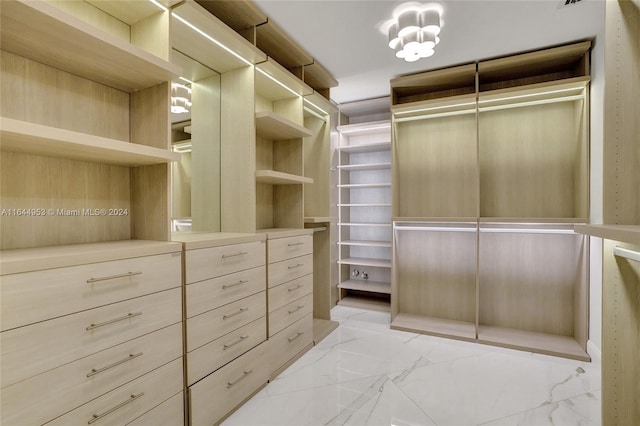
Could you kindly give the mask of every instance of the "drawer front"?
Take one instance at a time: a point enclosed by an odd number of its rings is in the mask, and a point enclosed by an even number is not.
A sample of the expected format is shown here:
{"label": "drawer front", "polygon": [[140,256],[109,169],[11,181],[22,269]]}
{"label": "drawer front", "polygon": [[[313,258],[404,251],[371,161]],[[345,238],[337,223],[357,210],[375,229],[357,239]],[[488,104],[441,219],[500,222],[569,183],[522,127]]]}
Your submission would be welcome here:
{"label": "drawer front", "polygon": [[259,293],[191,318],[186,320],[187,350],[189,352],[205,344],[210,342],[266,315],[266,292],[264,291]]}
{"label": "drawer front", "polygon": [[1,371],[3,386],[34,376],[59,366],[167,326],[181,322],[181,289],[177,288],[122,302],[0,333],[0,348],[2,360]]}
{"label": "drawer front", "polygon": [[268,311],[272,312],[293,301],[313,292],[313,275],[311,274],[279,285],[275,287],[270,288],[268,292]]}
{"label": "drawer front", "polygon": [[238,244],[202,249],[190,250],[185,252],[185,275],[187,284],[228,274],[265,265],[266,257],[266,245],[264,241]]}
{"label": "drawer front", "polygon": [[178,393],[158,406],[129,423],[126,425],[133,426],[180,426],[185,423],[184,414],[184,396],[182,391]]}
{"label": "drawer front", "polygon": [[186,297],[186,316],[189,318],[224,305],[257,293],[266,289],[266,267],[259,267],[220,277],[191,284],[185,287]]}
{"label": "drawer front", "polygon": [[312,315],[308,315],[278,333],[269,339],[270,349],[269,347],[270,357],[270,373],[275,372],[295,356],[313,341],[313,320]]}
{"label": "drawer front", "polygon": [[271,264],[268,265],[268,287],[270,288],[275,286],[312,273],[313,271],[313,258],[311,254],[302,256]]}
{"label": "drawer front", "polygon": [[54,420],[46,425],[93,425],[98,426],[124,424],[131,422],[160,404],[182,390],[182,359],[177,359],[161,367],[99,397]]}
{"label": "drawer front", "polygon": [[214,371],[266,340],[266,316],[261,318],[246,325],[234,331],[192,351],[187,353],[187,379],[189,386]]}
{"label": "drawer front", "polygon": [[292,237],[272,239],[268,240],[268,263],[272,263],[312,253],[313,251],[313,240],[311,235],[301,235]]}
{"label": "drawer front", "polygon": [[299,299],[292,302],[280,308],[269,314],[269,335],[270,337],[297,321],[306,316],[313,313],[313,294],[309,294]]}
{"label": "drawer front", "polygon": [[142,257],[116,261],[2,276],[1,288],[1,326],[3,331],[45,320],[176,287],[181,286],[181,252],[168,254]]}
{"label": "drawer front", "polygon": [[[173,360],[180,358],[182,354],[182,328],[180,323],[105,350],[11,385],[2,389],[2,420],[7,424],[42,424],[81,405],[86,402],[103,394]],[[34,410],[33,402],[37,400],[37,409]]]}
{"label": "drawer front", "polygon": [[268,365],[264,360],[266,353],[266,344],[262,344],[195,384],[189,388],[189,399],[191,426],[211,425],[215,424],[253,393],[268,382]]}

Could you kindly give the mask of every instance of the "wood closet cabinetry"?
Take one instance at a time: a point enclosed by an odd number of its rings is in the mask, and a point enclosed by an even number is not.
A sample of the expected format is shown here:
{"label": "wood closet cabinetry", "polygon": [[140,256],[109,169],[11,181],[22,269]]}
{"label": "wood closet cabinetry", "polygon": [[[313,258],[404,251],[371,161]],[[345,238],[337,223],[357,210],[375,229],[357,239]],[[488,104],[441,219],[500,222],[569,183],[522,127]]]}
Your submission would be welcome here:
{"label": "wood closet cabinetry", "polygon": [[588,252],[586,239],[573,231],[574,224],[588,222],[589,175],[588,102],[590,41],[392,79],[393,151],[393,227],[392,327],[586,360],[588,274]]}
{"label": "wood closet cabinetry", "polygon": [[169,83],[181,70],[167,61],[169,13],[148,2],[127,9],[110,2],[47,2],[5,1],[1,8],[1,78],[0,115],[2,203],[1,234],[2,366],[2,424],[60,424],[101,423],[128,424],[160,417],[167,422],[183,421],[183,388],[181,302],[181,256],[175,244],[169,243],[169,163],[179,158],[169,151]]}

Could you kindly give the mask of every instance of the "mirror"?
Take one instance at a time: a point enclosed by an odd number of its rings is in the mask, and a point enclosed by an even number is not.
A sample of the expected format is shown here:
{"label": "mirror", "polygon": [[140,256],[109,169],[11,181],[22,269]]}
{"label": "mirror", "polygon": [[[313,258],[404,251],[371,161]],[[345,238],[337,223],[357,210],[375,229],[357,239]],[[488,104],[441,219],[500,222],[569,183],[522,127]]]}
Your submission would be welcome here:
{"label": "mirror", "polygon": [[220,232],[220,74],[173,48],[171,60],[182,68],[183,72],[180,80],[172,82],[171,108],[172,138],[172,150],[181,153],[181,161],[172,163],[171,206],[172,232]]}

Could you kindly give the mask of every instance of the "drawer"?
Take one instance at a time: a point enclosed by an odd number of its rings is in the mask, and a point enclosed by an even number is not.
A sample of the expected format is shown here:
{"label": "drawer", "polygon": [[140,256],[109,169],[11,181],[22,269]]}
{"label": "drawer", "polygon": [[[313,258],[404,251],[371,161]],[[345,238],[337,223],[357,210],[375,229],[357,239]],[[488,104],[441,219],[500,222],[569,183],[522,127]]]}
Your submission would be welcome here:
{"label": "drawer", "polygon": [[262,291],[266,290],[266,270],[265,266],[261,266],[232,274],[191,284],[185,287],[186,297],[186,316],[189,318],[202,313],[249,296]]}
{"label": "drawer", "polygon": [[266,353],[266,343],[257,347],[195,384],[189,388],[189,403],[191,426],[210,425],[215,424],[232,411],[247,398],[268,382],[268,364],[264,361]]}
{"label": "drawer", "polygon": [[282,283],[313,273],[313,259],[312,255],[306,255],[279,262],[273,263],[268,265],[268,287],[270,288]]}
{"label": "drawer", "polygon": [[178,288],[102,307],[0,333],[0,348],[2,360],[1,371],[3,386],[34,376],[59,366],[162,328],[181,322],[181,289]]}
{"label": "drawer", "polygon": [[274,373],[293,358],[313,341],[313,320],[312,315],[307,315],[293,324],[273,336],[269,339],[270,365],[270,373]]}
{"label": "drawer", "polygon": [[146,413],[182,390],[182,359],[177,359],[97,398],[46,424],[63,426],[74,425],[92,425],[96,426],[126,424]]}
{"label": "drawer", "polygon": [[234,331],[192,351],[187,353],[187,378],[188,384],[192,384],[231,361],[242,354],[266,340],[266,316],[261,318],[246,325]]}
{"label": "drawer", "polygon": [[[180,323],[102,351],[6,387],[2,389],[2,421],[7,424],[42,424],[148,372],[182,356],[182,328]],[[37,401],[37,410],[33,409],[34,401]]]}
{"label": "drawer", "polygon": [[265,265],[266,259],[266,245],[264,241],[237,244],[201,249],[191,250],[185,251],[185,275],[187,284],[228,274]]}
{"label": "drawer", "polygon": [[313,313],[313,294],[309,294],[299,299],[292,302],[276,310],[269,314],[269,336],[271,337],[283,329],[309,314]]}
{"label": "drawer", "polygon": [[181,252],[69,267],[2,276],[1,288],[1,326],[3,331],[49,319],[172,288],[181,286]]}
{"label": "drawer", "polygon": [[186,323],[187,351],[189,352],[205,344],[210,342],[266,315],[266,292],[259,293],[191,318],[187,319]]}
{"label": "drawer", "polygon": [[268,251],[268,263],[272,263],[308,254],[312,254],[313,250],[313,240],[311,235],[299,235],[299,236],[271,239],[267,241]]}
{"label": "drawer", "polygon": [[305,276],[279,285],[275,287],[270,288],[268,292],[268,311],[272,312],[281,307],[305,295],[313,293],[313,275],[310,274]]}
{"label": "drawer", "polygon": [[184,397],[183,392],[180,392],[159,405],[131,422],[126,424],[130,426],[180,426],[185,424],[184,413]]}

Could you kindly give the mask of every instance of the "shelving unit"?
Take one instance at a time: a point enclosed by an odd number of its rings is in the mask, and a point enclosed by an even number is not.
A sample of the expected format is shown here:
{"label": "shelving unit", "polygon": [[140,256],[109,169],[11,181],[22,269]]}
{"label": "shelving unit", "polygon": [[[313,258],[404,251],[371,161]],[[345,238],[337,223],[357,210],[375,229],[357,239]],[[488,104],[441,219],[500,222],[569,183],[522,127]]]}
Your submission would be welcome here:
{"label": "shelving unit", "polygon": [[341,141],[338,149],[339,163],[337,167],[339,174],[338,190],[339,230],[339,257],[338,262],[341,280],[338,286],[341,294],[339,304],[377,309],[388,309],[390,290],[391,252],[391,202],[391,162],[390,125],[388,121],[381,121],[338,126]]}
{"label": "shelving unit", "polygon": [[393,202],[394,233],[392,291],[392,327],[589,361],[586,349],[588,318],[588,241],[573,231],[574,224],[588,222],[589,167],[588,119],[589,41],[399,78],[391,81],[393,104]]}

